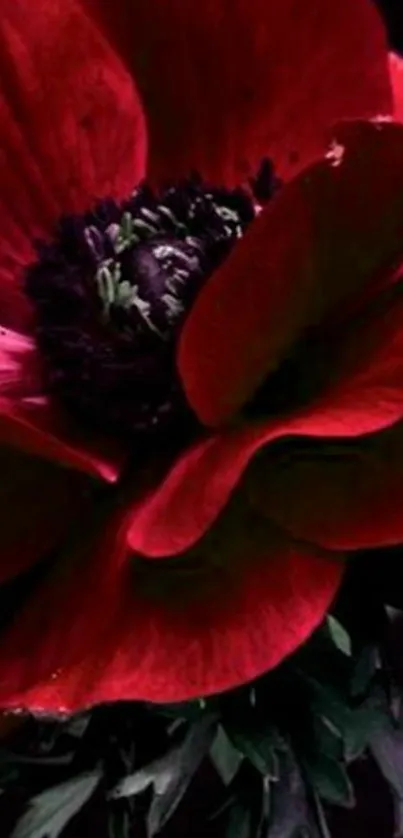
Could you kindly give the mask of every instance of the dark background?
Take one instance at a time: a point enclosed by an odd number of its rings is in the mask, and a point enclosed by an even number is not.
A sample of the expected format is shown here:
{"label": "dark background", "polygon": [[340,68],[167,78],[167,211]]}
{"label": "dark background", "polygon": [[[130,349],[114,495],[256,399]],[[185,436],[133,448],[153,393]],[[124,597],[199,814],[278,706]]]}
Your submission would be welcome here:
{"label": "dark background", "polygon": [[375,0],[376,4],[384,16],[388,29],[390,42],[393,47],[403,53],[403,0]]}

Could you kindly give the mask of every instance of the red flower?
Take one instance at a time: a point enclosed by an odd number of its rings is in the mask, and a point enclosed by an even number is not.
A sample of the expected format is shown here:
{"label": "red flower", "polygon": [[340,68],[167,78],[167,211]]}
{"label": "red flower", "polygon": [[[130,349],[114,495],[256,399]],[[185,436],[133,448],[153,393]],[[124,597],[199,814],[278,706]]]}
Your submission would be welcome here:
{"label": "red flower", "polygon": [[[16,0],[1,14],[0,29],[1,92],[0,371],[0,426],[2,447],[1,571],[4,581],[50,555],[29,600],[2,637],[1,705],[70,710],[99,701],[136,698],[170,702],[229,688],[274,667],[306,639],[324,615],[338,587],[347,551],[402,542],[401,487],[403,472],[403,296],[398,269],[403,251],[403,127],[377,118],[393,111],[384,37],[378,18],[367,0],[324,4],[322,0],[230,0],[207,0],[197,7],[185,0],[137,0],[134,13],[130,0],[85,0],[86,12],[69,0]],[[210,182],[233,187],[255,173],[263,156],[270,156],[285,183],[201,289],[181,331],[175,356],[187,399],[201,423],[193,442],[180,439],[182,424],[164,447],[145,441],[134,451],[118,433],[115,446],[100,436],[104,413],[117,419],[114,403],[99,403],[98,429],[87,430],[50,394],[46,355],[60,349],[55,327],[77,337],[70,311],[82,311],[81,276],[70,266],[68,248],[56,256],[53,244],[58,218],[88,213],[101,198],[125,199],[146,172],[146,121],[148,132],[147,176],[156,185],[197,171]],[[63,363],[52,383],[72,384],[76,343],[63,343]],[[118,293],[133,295],[137,288],[116,283],[103,297],[107,315]],[[85,408],[94,384],[90,376],[79,391],[68,390]],[[324,157],[334,121],[352,117],[362,120],[337,127],[331,152]],[[56,307],[48,288],[61,292],[72,307]],[[37,240],[49,243],[38,269]],[[129,70],[134,74],[143,104],[133,87]],[[400,101],[397,65],[395,102]]]}

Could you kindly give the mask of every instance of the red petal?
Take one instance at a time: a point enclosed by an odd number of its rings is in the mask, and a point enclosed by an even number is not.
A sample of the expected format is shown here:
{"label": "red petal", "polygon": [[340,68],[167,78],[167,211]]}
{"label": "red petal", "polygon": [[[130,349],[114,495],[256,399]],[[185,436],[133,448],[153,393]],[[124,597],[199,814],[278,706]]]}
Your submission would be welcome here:
{"label": "red petal", "polygon": [[365,314],[355,319],[348,329],[342,329],[333,347],[333,359],[328,368],[327,383],[318,397],[305,407],[289,415],[230,429],[199,444],[185,453],[155,491],[133,511],[129,538],[132,549],[151,557],[158,557],[183,551],[200,538],[223,507],[256,452],[265,445],[281,438],[294,436],[354,438],[389,426],[403,418],[403,289],[399,284],[384,292],[383,304],[378,298],[369,306]]}
{"label": "red petal", "polygon": [[0,441],[20,448],[26,452],[54,460],[61,465],[65,465],[112,482],[116,480],[120,473],[124,458],[119,449],[115,449],[108,443],[95,437],[88,438],[75,433],[44,392],[38,355],[33,340],[0,327]]}
{"label": "red petal", "polygon": [[397,55],[393,54],[390,54],[389,59],[389,64],[391,77],[394,102],[394,116],[396,120],[403,122],[403,59]]}
{"label": "red petal", "polygon": [[222,423],[247,401],[270,371],[274,370],[307,327],[314,325],[351,296],[355,297],[391,268],[403,251],[403,126],[382,122],[344,124],[337,133],[339,143],[332,158],[321,161],[285,187],[256,221],[223,265],[202,290],[184,326],[179,353],[179,366],[189,401],[203,422],[210,424]]}
{"label": "red petal", "polygon": [[[22,706],[44,710],[77,710],[90,704],[123,699],[144,699],[156,701],[179,701],[235,687],[272,668],[306,639],[323,617],[339,585],[344,570],[340,556],[290,542],[244,508],[228,511],[213,534],[178,566],[160,579],[146,574],[167,564],[145,563],[136,569],[136,560],[129,561],[124,546],[124,520],[114,521],[108,533],[102,532],[90,555],[77,554],[75,562],[69,556],[66,566],[20,617],[14,627],[3,637],[0,700],[2,706]],[[199,569],[191,572],[195,560]],[[28,637],[30,654],[26,654]]]}
{"label": "red petal", "polygon": [[321,0],[283,0],[276,2],[265,0],[205,0],[201,3],[179,0],[119,0],[110,4],[104,0],[82,0],[83,5],[92,11],[132,68],[144,101],[150,127],[151,145],[151,174],[157,179],[179,178],[195,169],[217,182],[237,183],[256,168],[264,155],[272,156],[282,176],[289,176],[314,159],[323,149],[324,136],[333,122],[343,118],[365,118],[392,111],[387,67],[385,34],[380,20],[369,0],[348,0],[326,3]]}
{"label": "red petal", "polygon": [[69,532],[70,528],[85,504],[84,492],[85,482],[72,472],[60,469],[52,465],[5,448],[0,448],[0,465],[2,478],[0,484],[0,583],[18,574],[33,564],[46,557],[53,548],[57,547]]}
{"label": "red petal", "polygon": [[[144,123],[139,101],[128,74],[100,34],[78,6],[71,0],[36,0],[34,9],[29,0],[14,0],[2,9],[0,21],[0,121],[1,125],[0,154],[1,181],[0,186],[0,286],[16,283],[33,257],[32,239],[47,235],[57,217],[65,211],[84,211],[99,197],[109,195],[120,197],[129,193],[144,171],[145,143]],[[2,321],[17,328],[26,323],[27,313],[14,291],[9,298],[16,320],[9,316],[7,297]],[[5,293],[2,289],[0,299],[3,304]]]}
{"label": "red petal", "polygon": [[331,445],[327,442],[305,447],[298,442],[290,449],[283,448],[265,452],[252,467],[248,479],[252,498],[257,507],[273,521],[285,528],[297,539],[301,538],[331,549],[351,549],[371,548],[401,543],[403,538],[402,494],[403,476],[403,426],[400,422],[397,427],[346,445],[339,443]]}

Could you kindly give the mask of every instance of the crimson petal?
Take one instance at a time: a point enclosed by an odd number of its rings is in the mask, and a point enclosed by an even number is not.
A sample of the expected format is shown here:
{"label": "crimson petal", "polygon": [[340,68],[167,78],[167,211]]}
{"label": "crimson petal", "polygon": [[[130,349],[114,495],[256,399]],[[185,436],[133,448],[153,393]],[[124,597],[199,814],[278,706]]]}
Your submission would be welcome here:
{"label": "crimson petal", "polygon": [[349,444],[322,442],[312,447],[297,442],[291,449],[268,450],[252,465],[248,478],[251,496],[258,509],[297,538],[302,538],[330,549],[346,549],[351,550],[392,545],[403,542],[403,521],[401,501],[403,478],[403,424],[369,437],[360,438]]}
{"label": "crimson petal", "polygon": [[63,213],[86,211],[95,200],[107,194],[119,198],[127,195],[144,173],[145,151],[145,130],[141,106],[131,79],[104,39],[74,0],[36,0],[35,7],[27,0],[16,0],[3,8],[0,20],[0,122],[1,126],[0,149],[1,182],[0,187],[0,295],[2,324],[25,331],[30,322],[29,309],[18,287],[24,270],[34,257],[33,240],[49,236],[56,219]]}
{"label": "crimson petal", "polygon": [[285,0],[278,2],[263,0],[207,0],[195,4],[186,0],[118,0],[112,3],[101,0],[82,0],[83,5],[92,12],[132,69],[144,101],[150,128],[150,174],[162,181],[183,177],[197,168],[207,179],[234,184],[256,170],[263,156],[271,155],[282,177],[288,177],[313,160],[322,151],[324,138],[333,122],[343,118],[365,118],[392,111],[387,66],[386,38],[380,18],[368,0],[342,0],[325,4],[322,0]]}
{"label": "crimson petal", "polygon": [[403,59],[394,53],[389,56],[389,62],[394,102],[394,115],[396,120],[403,122]]}
{"label": "crimson petal", "polygon": [[330,157],[313,166],[284,188],[257,220],[201,292],[185,324],[181,337],[178,363],[188,398],[201,420],[212,425],[224,422],[251,397],[258,386],[278,365],[307,328],[314,325],[347,300],[368,292],[369,287],[383,278],[403,252],[403,126],[378,121],[371,123],[348,123],[338,128],[337,140]]}
{"label": "crimson petal", "polygon": [[[27,707],[34,710],[73,711],[104,701],[142,699],[166,702],[185,700],[235,687],[275,666],[305,640],[321,620],[337,590],[344,571],[340,555],[293,543],[243,506],[228,511],[208,538],[163,578],[146,576],[158,566],[128,557],[124,539],[125,515],[113,520],[84,553],[81,548],[75,556],[67,555],[65,565],[42,591],[3,638],[0,689],[0,704],[5,707]],[[207,576],[199,569],[207,561]],[[30,654],[25,654],[28,637]],[[74,602],[74,620],[71,609]]]}
{"label": "crimson petal", "polygon": [[33,339],[0,327],[0,442],[15,446],[31,454],[39,455],[93,476],[100,477],[109,482],[114,482],[118,477],[124,462],[124,455],[120,448],[94,435],[78,434],[43,391],[43,385],[40,361]]}
{"label": "crimson petal", "polygon": [[382,296],[372,301],[361,315],[340,331],[332,347],[326,384],[311,403],[288,415],[234,427],[203,441],[183,454],[169,474],[143,502],[133,509],[129,538],[132,548],[153,558],[185,550],[205,532],[222,508],[255,454],[266,445],[286,437],[303,436],[317,438],[353,438],[389,427],[403,418],[403,287],[398,283],[385,290]]}
{"label": "crimson petal", "polygon": [[42,559],[47,557],[51,550],[60,546],[73,524],[78,521],[81,513],[86,506],[85,491],[88,486],[84,480],[72,471],[66,471],[53,465],[7,448],[0,447],[0,458],[1,479],[0,488],[0,583],[22,572]]}

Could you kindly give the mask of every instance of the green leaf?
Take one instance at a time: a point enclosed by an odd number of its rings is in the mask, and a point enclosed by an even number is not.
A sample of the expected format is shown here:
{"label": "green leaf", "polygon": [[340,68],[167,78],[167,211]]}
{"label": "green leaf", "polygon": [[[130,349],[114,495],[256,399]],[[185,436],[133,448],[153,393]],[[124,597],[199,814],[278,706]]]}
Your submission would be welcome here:
{"label": "green leaf", "polygon": [[362,650],[356,662],[351,682],[351,696],[356,697],[365,694],[368,689],[373,678],[376,672],[377,654],[377,649],[373,646],[365,646]]}
{"label": "green leaf", "polygon": [[130,809],[127,807],[123,810],[120,805],[118,809],[113,809],[111,808],[108,814],[108,838],[132,838],[133,834],[133,823]]}
{"label": "green leaf", "polygon": [[345,731],[352,722],[352,711],[347,702],[346,697],[340,695],[338,691],[331,685],[322,683],[310,676],[307,676],[301,669],[300,674],[302,680],[309,688],[311,693],[310,698],[310,708],[312,713],[317,713],[322,717],[329,720],[340,733],[343,737]]}
{"label": "green leaf", "polygon": [[[313,720],[313,732],[314,738],[311,743],[321,752],[334,759],[341,760],[344,752],[343,743],[343,739],[341,734],[328,719],[317,714]],[[308,740],[307,745],[309,749],[310,744]]]}
{"label": "green leaf", "polygon": [[346,656],[350,657],[352,653],[352,648],[351,639],[347,631],[337,619],[331,615],[327,615],[327,625],[332,639],[336,647]]}
{"label": "green leaf", "polygon": [[267,832],[265,838],[311,838],[323,838],[318,826],[315,813],[310,805],[304,780],[292,750],[288,748],[280,754],[279,769],[279,779],[271,784],[271,800],[270,815]]}
{"label": "green leaf", "polygon": [[18,822],[10,838],[57,838],[68,823],[80,810],[93,794],[102,776],[101,771],[98,769],[78,776],[62,784],[50,788],[31,799],[28,809]]}
{"label": "green leaf", "polygon": [[217,772],[225,786],[229,786],[236,776],[244,759],[244,757],[232,743],[220,724],[210,750],[210,758]]}
{"label": "green leaf", "polygon": [[251,829],[251,823],[252,819],[250,811],[246,807],[239,803],[237,803],[231,807],[229,815],[226,833],[226,838],[251,838],[252,834]]}
{"label": "green leaf", "polygon": [[194,775],[210,748],[217,729],[217,722],[215,717],[207,715],[199,721],[193,724],[184,740],[180,745],[175,747],[161,758],[151,763],[145,767],[124,778],[111,792],[110,797],[114,799],[136,795],[153,785],[154,794],[148,814],[147,822],[149,835],[153,836],[160,831],[172,815],[186,791]]}
{"label": "green leaf", "polygon": [[217,697],[209,697],[206,699],[190,700],[185,702],[165,704],[157,707],[151,704],[144,705],[149,709],[150,713],[175,720],[186,720],[190,722],[196,721],[208,714],[215,713],[218,708]]}
{"label": "green leaf", "polygon": [[364,704],[353,712],[352,722],[346,731],[344,741],[346,761],[350,762],[360,757],[368,748],[374,733],[385,729],[385,725],[388,726],[389,720],[384,709],[375,703],[369,698]]}
{"label": "green leaf", "polygon": [[235,747],[255,768],[262,776],[271,778],[275,781],[278,777],[278,757],[276,751],[279,745],[279,737],[278,733],[274,728],[265,726],[260,731],[258,728],[241,730],[239,729],[232,729],[226,725],[226,730],[229,737]]}
{"label": "green leaf", "polygon": [[342,763],[332,759],[323,754],[319,754],[315,760],[308,760],[305,766],[309,780],[313,787],[321,798],[330,803],[348,808],[351,808],[354,804],[354,793],[352,784],[348,776],[346,769]]}

